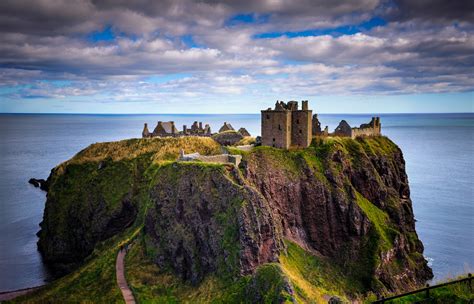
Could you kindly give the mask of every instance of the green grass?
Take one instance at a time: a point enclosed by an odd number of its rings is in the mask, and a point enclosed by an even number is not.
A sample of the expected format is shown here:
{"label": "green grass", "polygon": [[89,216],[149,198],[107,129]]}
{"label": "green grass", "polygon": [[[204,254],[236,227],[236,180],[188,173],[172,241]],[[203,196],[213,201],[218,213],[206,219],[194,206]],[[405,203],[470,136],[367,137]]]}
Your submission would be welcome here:
{"label": "green grass", "polygon": [[295,290],[298,302],[303,303],[317,303],[326,302],[324,296],[338,296],[347,300],[347,297],[356,298],[363,292],[363,288],[360,283],[347,276],[342,268],[327,258],[313,254],[305,250],[295,243],[290,241],[286,241],[287,251],[280,255],[280,261],[284,273],[290,280]]}
{"label": "green grass", "polygon": [[380,243],[381,249],[386,250],[390,250],[393,246],[393,242],[395,237],[398,232],[393,228],[391,226],[388,215],[383,211],[363,197],[360,193],[356,192],[356,201],[359,207],[363,210],[364,214],[368,217],[371,223],[375,228],[376,232],[380,237],[381,242]]}
{"label": "green grass", "polygon": [[108,159],[115,161],[126,159],[134,159],[143,155],[148,155],[154,162],[165,160],[176,160],[179,154],[181,148],[187,153],[198,152],[203,155],[215,155],[221,153],[221,146],[211,138],[207,137],[196,137],[170,137],[160,138],[160,137],[140,139],[131,139],[113,142],[97,143],[91,145],[77,154],[65,163],[73,163],[96,162]]}
{"label": "green grass", "polygon": [[[429,293],[429,303],[440,304],[466,304],[474,302],[474,286],[470,288],[467,281],[461,283],[457,283],[439,288],[431,289]],[[426,292],[422,292],[411,295],[392,300],[385,302],[388,304],[406,304],[420,302],[425,303],[423,302],[427,297]],[[474,285],[474,281],[470,283]],[[456,278],[460,279],[461,277]]]}
{"label": "green grass", "polygon": [[11,301],[11,303],[124,303],[123,298],[116,282],[115,264],[118,251],[121,245],[127,243],[137,235],[141,228],[136,226],[129,229],[122,234],[114,237],[98,245],[94,252],[80,268],[66,276],[59,279],[34,292],[17,298]]}

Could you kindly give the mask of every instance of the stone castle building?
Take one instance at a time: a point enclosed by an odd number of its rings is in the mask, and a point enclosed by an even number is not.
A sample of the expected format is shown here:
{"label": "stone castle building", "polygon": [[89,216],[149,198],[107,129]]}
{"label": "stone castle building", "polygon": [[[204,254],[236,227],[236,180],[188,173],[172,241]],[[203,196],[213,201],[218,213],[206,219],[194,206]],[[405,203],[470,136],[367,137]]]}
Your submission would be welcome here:
{"label": "stone castle building", "polygon": [[312,138],[312,110],[308,110],[308,101],[302,101],[302,108],[298,109],[298,101],[289,101],[287,104],[282,101],[277,101],[273,110],[270,108],[261,111],[262,145],[287,149],[291,146],[298,147],[307,147],[310,145]]}
{"label": "stone castle building", "polygon": [[[142,138],[163,137],[169,137],[192,136],[202,136],[209,137],[214,135],[218,133],[216,133],[212,133],[211,128],[209,124],[205,124],[203,128],[203,122],[194,121],[190,128],[186,127],[188,126],[184,124],[181,131],[176,128],[174,121],[162,122],[164,121],[158,121],[156,126],[152,133],[149,131],[147,122],[145,124],[142,133]],[[224,133],[230,131],[242,137],[246,137],[251,136],[249,132],[244,128],[241,128],[236,132],[230,123],[224,122],[223,126],[219,129],[219,133]]]}
{"label": "stone castle building", "polygon": [[261,145],[287,149],[291,147],[307,148],[310,144],[313,136],[334,136],[355,138],[361,136],[377,136],[381,134],[381,128],[380,117],[373,117],[369,123],[360,125],[360,127],[353,128],[343,119],[333,133],[329,133],[327,125],[323,131],[317,115],[317,114],[312,115],[312,110],[308,110],[308,100],[302,100],[302,109],[298,109],[298,101],[290,101],[286,103],[282,101],[277,101],[273,110],[270,108],[261,111],[261,128],[262,132],[261,141]]}

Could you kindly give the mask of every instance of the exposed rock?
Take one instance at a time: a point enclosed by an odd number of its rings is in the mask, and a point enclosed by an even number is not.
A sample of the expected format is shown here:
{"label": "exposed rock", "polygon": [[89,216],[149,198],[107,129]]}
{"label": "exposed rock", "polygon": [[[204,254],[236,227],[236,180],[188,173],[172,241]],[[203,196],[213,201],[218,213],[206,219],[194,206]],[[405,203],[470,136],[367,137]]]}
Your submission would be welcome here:
{"label": "exposed rock", "polygon": [[328,304],[341,304],[345,303],[338,297],[334,296],[330,298],[328,302]]}
{"label": "exposed rock", "polygon": [[39,188],[44,191],[48,191],[48,184],[46,180],[42,179],[31,178],[31,179],[27,182],[33,185],[34,187]]}
{"label": "exposed rock", "polygon": [[[433,276],[422,255],[424,249],[415,232],[413,212],[410,199],[406,198],[408,185],[402,153],[392,142],[385,138],[372,139],[346,140],[347,146],[329,145],[324,147],[326,155],[322,160],[323,168],[319,171],[314,169],[314,165],[301,158],[293,159],[289,157],[281,158],[276,162],[271,152],[263,150],[251,154],[242,162],[245,166],[245,177],[268,200],[274,211],[275,218],[282,223],[285,237],[296,241],[332,258],[354,276],[359,278],[370,289],[381,292],[385,290],[401,290],[419,285]],[[364,146],[371,143],[384,144],[392,153],[369,153],[371,149]],[[387,213],[386,231],[379,231],[373,221]],[[396,237],[370,249],[381,238],[386,238],[388,233],[393,233],[394,228],[397,232]],[[366,263],[378,259],[379,255],[383,257],[379,265]],[[381,210],[373,210],[377,214],[366,213],[372,210],[371,203]],[[371,209],[362,209],[365,203]],[[383,283],[379,287],[376,282]]]}
{"label": "exposed rock", "polygon": [[274,222],[270,208],[262,196],[252,188],[233,180],[239,173],[234,166],[228,176],[225,169],[218,167],[204,171],[199,164],[183,166],[164,166],[154,178],[156,182],[150,192],[152,206],[146,220],[145,230],[148,235],[148,247],[155,253],[153,258],[160,267],[171,267],[184,279],[197,284],[208,272],[221,272],[234,275],[251,273],[258,265],[277,260],[282,241],[280,237],[278,224]]}

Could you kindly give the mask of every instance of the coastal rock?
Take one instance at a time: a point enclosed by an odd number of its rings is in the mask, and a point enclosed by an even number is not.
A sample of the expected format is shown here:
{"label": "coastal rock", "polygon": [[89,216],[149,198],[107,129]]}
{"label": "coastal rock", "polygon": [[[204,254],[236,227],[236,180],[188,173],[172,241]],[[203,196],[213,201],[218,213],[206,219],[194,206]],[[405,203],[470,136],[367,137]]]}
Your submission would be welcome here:
{"label": "coastal rock", "polygon": [[[199,284],[209,275],[217,275],[231,280],[249,274],[258,276],[258,272],[280,273],[279,278],[285,277],[278,263],[288,246],[287,241],[300,246],[302,250],[319,257],[340,271],[358,285],[361,293],[370,291],[380,294],[417,287],[433,276],[423,257],[423,246],[416,233],[407,177],[402,153],[394,143],[385,137],[323,139],[315,140],[309,148],[297,150],[285,150],[260,146],[244,153],[240,166],[195,162],[175,162],[180,147],[207,155],[220,153],[220,149],[211,138],[189,138],[131,140],[122,142],[98,144],[80,152],[75,158],[55,168],[48,179],[50,186],[38,244],[45,260],[55,265],[66,265],[67,270],[75,267],[91,254],[98,243],[119,233],[141,218],[147,255],[161,268],[169,270],[192,284]],[[279,285],[291,299],[293,292],[291,284],[279,279]],[[260,281],[254,286],[268,286]],[[265,266],[270,269],[258,270]]]}
{"label": "coastal rock", "polygon": [[42,179],[30,178],[32,179],[29,179],[28,183],[32,184],[34,187],[39,188],[44,191],[48,191],[48,184],[46,180]]}
{"label": "coastal rock", "polygon": [[[416,235],[411,200],[405,196],[409,193],[404,159],[401,150],[388,139],[380,137],[372,139],[345,139],[335,144],[321,144],[318,151],[308,149],[303,153],[293,155],[273,149],[262,149],[250,154],[243,162],[245,178],[259,190],[273,208],[274,216],[283,226],[284,237],[305,245],[326,256],[330,257],[370,289],[380,292],[406,289],[418,286],[433,275],[422,255],[424,248]],[[318,154],[324,157],[318,162],[308,162]],[[381,256],[383,257],[378,264],[372,262]],[[277,162],[275,154],[281,154]],[[381,150],[385,153],[373,153]]]}
{"label": "coastal rock", "polygon": [[280,228],[273,218],[267,201],[258,192],[235,179],[239,172],[234,166],[229,167],[230,173],[223,167],[204,168],[199,164],[162,167],[154,178],[156,182],[150,190],[151,208],[146,219],[145,230],[148,236],[147,247],[154,253],[153,258],[160,267],[171,267],[185,280],[197,283],[208,273],[221,272],[233,276],[252,273],[258,265],[276,261],[283,242],[279,233]]}

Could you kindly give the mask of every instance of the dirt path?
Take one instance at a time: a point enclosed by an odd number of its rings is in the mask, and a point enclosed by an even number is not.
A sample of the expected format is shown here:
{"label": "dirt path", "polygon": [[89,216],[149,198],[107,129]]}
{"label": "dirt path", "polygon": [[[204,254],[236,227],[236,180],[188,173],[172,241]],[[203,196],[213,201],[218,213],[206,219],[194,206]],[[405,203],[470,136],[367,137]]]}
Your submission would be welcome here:
{"label": "dirt path", "polygon": [[125,271],[124,260],[126,253],[126,251],[127,250],[123,249],[119,251],[116,262],[116,276],[118,285],[122,293],[124,299],[127,304],[134,304],[136,303],[131,290],[130,289],[127,283],[125,276]]}

